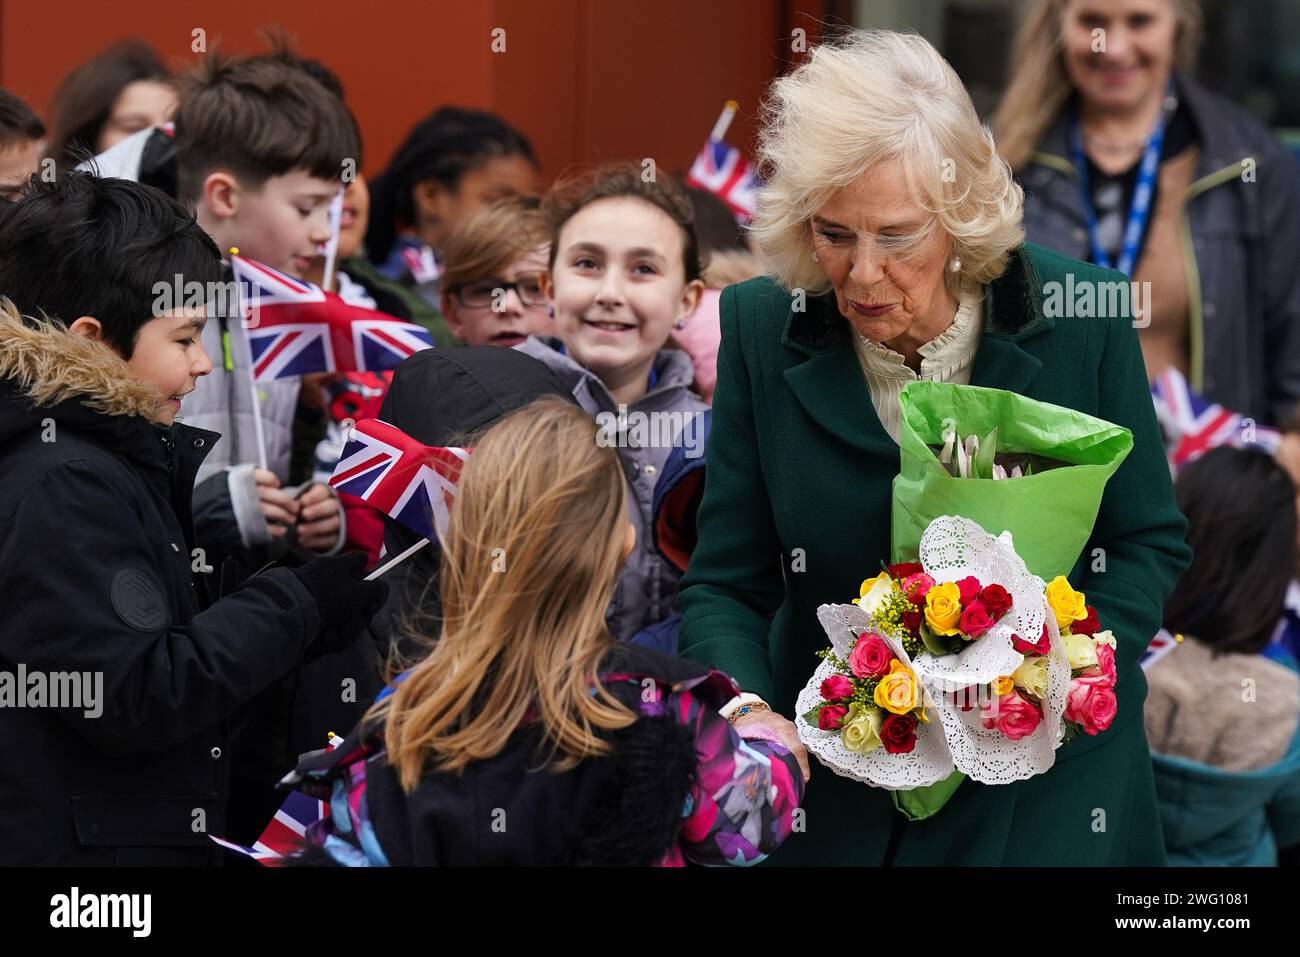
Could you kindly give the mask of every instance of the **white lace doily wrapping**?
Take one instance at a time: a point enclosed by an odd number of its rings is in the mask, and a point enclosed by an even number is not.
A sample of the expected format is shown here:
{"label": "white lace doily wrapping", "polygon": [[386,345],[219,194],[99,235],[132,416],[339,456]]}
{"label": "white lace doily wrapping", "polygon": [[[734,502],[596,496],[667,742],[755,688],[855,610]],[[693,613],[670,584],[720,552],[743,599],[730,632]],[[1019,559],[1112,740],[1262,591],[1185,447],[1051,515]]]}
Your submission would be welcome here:
{"label": "white lace doily wrapping", "polygon": [[[821,702],[820,686],[824,680],[837,672],[829,662],[823,660],[798,696],[795,721],[800,736],[808,750],[836,774],[873,786],[894,790],[908,790],[933,784],[948,776],[955,768],[934,701],[925,702],[931,721],[918,723],[916,745],[911,753],[892,754],[879,747],[864,755],[844,748],[838,731],[823,731],[810,725],[800,717]],[[859,634],[869,631],[879,634],[897,657],[912,668],[912,661],[899,642],[876,627],[872,619],[857,605],[823,605],[818,610],[818,618],[828,635],[837,656],[845,660]]]}
{"label": "white lace doily wrapping", "polygon": [[[1043,703],[1043,720],[1032,734],[1014,741],[995,728],[985,730],[980,705],[991,693],[985,685],[964,694],[959,687],[931,677],[925,678],[931,698],[935,701],[954,765],[972,779],[984,784],[1001,785],[1033,777],[1050,769],[1064,733],[1063,715],[1071,674],[1054,616],[1047,615],[1051,647],[1048,660],[1048,691]],[[975,704],[970,710],[962,711],[959,702]]]}
{"label": "white lace doily wrapping", "polygon": [[972,574],[984,585],[999,583],[1011,596],[1012,606],[997,623],[958,654],[937,656],[924,651],[917,658],[917,672],[929,681],[937,680],[953,687],[987,683],[1011,673],[1024,659],[1012,646],[1013,634],[1034,642],[1041,636],[1044,622],[1044,581],[1029,571],[1015,550],[1010,531],[994,537],[974,521],[956,516],[940,516],[927,526],[920,543],[920,561],[926,572],[938,582],[956,582]]}

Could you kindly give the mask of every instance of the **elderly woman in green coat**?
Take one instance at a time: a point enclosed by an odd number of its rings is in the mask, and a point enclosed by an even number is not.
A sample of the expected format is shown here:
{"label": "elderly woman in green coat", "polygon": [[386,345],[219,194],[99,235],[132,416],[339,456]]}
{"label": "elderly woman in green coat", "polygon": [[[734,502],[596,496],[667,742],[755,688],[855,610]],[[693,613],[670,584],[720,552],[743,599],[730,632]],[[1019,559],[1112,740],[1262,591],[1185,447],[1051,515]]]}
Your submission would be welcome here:
{"label": "elderly woman in green coat", "polygon": [[1160,626],[1163,600],[1190,561],[1129,305],[1080,292],[1125,277],[1023,243],[1021,193],[954,71],[923,38],[911,35],[872,31],[819,47],[808,62],[774,84],[760,147],[766,178],[753,228],[774,273],[727,289],[721,299],[722,338],[698,545],[682,585],[681,653],[731,673],[746,693],[723,709],[743,736],[768,735],[798,744],[792,721],[795,697],[819,662],[815,652],[829,643],[814,615],[819,604],[847,602],[890,552],[891,485],[899,470],[899,395],[906,382],[922,379],[998,388],[1087,413],[1130,428],[1135,446],[1107,487],[1090,540],[1069,577],[1117,636],[1118,714],[1108,731],[1065,745],[1048,773],[1004,787],[964,781],[937,815],[911,822],[895,809],[889,793],[819,770],[807,789],[802,827],[772,859],[786,864],[1159,865],[1166,861],[1142,716],[1146,684],[1136,660]]}

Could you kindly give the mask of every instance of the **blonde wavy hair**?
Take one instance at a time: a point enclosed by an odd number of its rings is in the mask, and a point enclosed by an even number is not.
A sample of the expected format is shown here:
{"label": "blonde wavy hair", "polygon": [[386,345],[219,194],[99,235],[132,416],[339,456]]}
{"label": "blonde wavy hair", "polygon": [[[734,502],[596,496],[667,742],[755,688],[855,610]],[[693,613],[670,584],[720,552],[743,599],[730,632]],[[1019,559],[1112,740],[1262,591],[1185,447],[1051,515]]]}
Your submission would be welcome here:
{"label": "blonde wavy hair", "polygon": [[478,439],[463,471],[441,548],[442,633],[436,644],[387,698],[372,707],[366,718],[383,723],[389,760],[406,792],[415,789],[427,767],[453,772],[499,753],[526,718],[538,720],[550,752],[541,756],[545,764],[564,771],[586,757],[608,754],[609,746],[599,733],[628,726],[636,719],[597,679],[600,662],[615,645],[604,618],[623,559],[627,485],[615,449],[598,444],[596,422],[578,407],[562,399],[548,396],[507,416]]}
{"label": "blonde wavy hair", "polygon": [[[1068,99],[1073,89],[1064,62],[1063,23],[1070,0],[1032,0],[1013,44],[1011,78],[991,121],[1002,155],[1013,169],[1019,170],[1027,163]],[[1177,25],[1174,61],[1177,70],[1188,72],[1194,68],[1202,32],[1202,17],[1198,0],[1171,0]]]}
{"label": "blonde wavy hair", "polygon": [[758,156],[764,180],[752,229],[777,280],[787,289],[801,288],[818,295],[831,287],[823,267],[813,259],[811,217],[837,192],[880,163],[899,161],[917,203],[934,215],[936,225],[951,238],[953,254],[961,258],[961,271],[945,273],[954,296],[964,282],[986,283],[1003,273],[1010,251],[1022,243],[1022,194],[954,70],[925,39],[917,35],[888,31],[854,31],[838,41],[818,46],[806,63],[774,82],[765,101]]}

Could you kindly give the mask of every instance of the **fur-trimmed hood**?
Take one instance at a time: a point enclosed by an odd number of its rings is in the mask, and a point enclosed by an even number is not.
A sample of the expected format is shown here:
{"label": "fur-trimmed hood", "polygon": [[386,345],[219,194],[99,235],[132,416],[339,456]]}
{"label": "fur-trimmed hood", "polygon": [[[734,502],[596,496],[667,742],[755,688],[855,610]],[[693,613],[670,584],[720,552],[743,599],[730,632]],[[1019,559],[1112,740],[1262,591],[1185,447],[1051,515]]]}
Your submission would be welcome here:
{"label": "fur-trimmed hood", "polygon": [[0,299],[0,379],[7,382],[9,392],[48,412],[53,412],[66,403],[76,403],[108,416],[139,416],[153,422],[161,421],[162,401],[150,386],[130,377],[125,363],[104,346],[68,331],[56,322],[43,322],[38,325],[26,325],[8,300]]}

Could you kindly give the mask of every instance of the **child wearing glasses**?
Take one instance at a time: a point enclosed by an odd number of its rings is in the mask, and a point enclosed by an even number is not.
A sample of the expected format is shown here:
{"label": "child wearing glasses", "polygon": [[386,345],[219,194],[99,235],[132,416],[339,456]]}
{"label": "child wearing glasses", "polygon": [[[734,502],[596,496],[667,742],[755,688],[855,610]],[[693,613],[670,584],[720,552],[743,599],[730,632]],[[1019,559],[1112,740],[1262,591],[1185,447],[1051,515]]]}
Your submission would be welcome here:
{"label": "child wearing glasses", "polygon": [[452,235],[444,248],[444,268],[441,299],[444,316],[450,332],[467,345],[512,347],[523,342],[529,335],[554,336],[555,328],[541,282],[547,268],[550,234],[535,197],[513,196],[490,203],[469,216]]}

